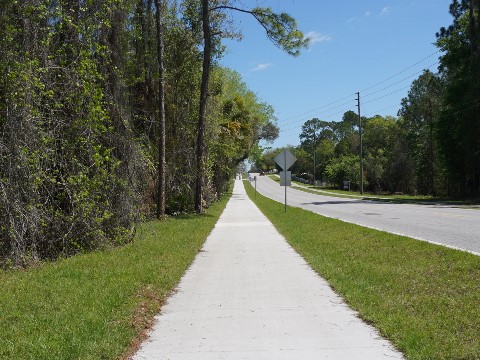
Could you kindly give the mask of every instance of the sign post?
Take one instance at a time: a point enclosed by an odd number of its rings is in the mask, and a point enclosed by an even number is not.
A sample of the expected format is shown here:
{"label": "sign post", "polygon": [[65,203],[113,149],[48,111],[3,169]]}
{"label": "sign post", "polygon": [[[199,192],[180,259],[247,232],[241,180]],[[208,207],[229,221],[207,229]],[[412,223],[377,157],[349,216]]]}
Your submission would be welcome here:
{"label": "sign post", "polygon": [[285,171],[280,172],[280,186],[285,186],[285,213],[287,210],[287,186],[291,186],[291,172],[287,170],[295,163],[296,159],[294,155],[293,155],[289,150],[285,149],[276,156],[274,160],[277,165]]}

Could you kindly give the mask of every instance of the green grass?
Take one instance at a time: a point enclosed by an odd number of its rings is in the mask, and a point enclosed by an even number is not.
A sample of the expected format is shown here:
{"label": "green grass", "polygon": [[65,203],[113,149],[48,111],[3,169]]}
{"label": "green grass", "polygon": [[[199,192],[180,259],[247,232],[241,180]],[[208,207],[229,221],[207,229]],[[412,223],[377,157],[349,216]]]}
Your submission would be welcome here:
{"label": "green grass", "polygon": [[249,196],[291,244],[308,262],[367,322],[372,324],[410,359],[480,359],[480,257],[467,253],[388,233],[370,229],[328,218],[297,208],[289,207],[286,214],[283,205],[259,195],[254,200],[252,186],[246,186]]}
{"label": "green grass", "polygon": [[[352,191],[340,190],[303,184],[292,181],[293,187],[298,190],[314,194],[319,194],[324,196],[328,196],[346,198],[353,198],[365,200],[374,200],[383,202],[406,203],[435,203],[442,202],[446,203],[450,201],[445,199],[437,198],[431,196],[397,195],[378,195],[366,193],[362,196],[360,192]],[[464,204],[460,200],[455,202],[459,204]],[[453,203],[452,199],[449,203]]]}
{"label": "green grass", "polygon": [[159,311],[161,305],[177,284],[213,227],[228,200],[226,195],[223,200],[210,208],[205,215],[180,216],[162,221],[151,221],[140,226],[134,242],[121,248],[82,255],[26,270],[17,270],[0,273],[0,359],[108,359],[125,358],[138,342],[142,333],[150,324],[154,314]]}
{"label": "green grass", "polygon": [[[358,191],[353,191],[341,190],[330,187],[320,187],[309,184],[304,184],[292,180],[292,187],[298,190],[314,194],[319,194],[325,196],[348,198],[356,198],[366,200],[373,200],[382,202],[399,203],[412,203],[425,204],[440,203],[450,205],[457,205],[474,209],[478,209],[478,205],[480,205],[480,199],[476,198],[472,198],[464,200],[460,199],[455,199],[436,197],[429,195],[404,195],[394,194],[396,195],[384,194],[380,195],[371,193],[364,193],[363,195]],[[268,177],[277,182],[281,182],[278,175],[268,175]]]}
{"label": "green grass", "polygon": [[[268,175],[266,176],[273,180],[277,182],[280,182],[280,176],[278,175]],[[293,184],[293,181],[292,182]]]}
{"label": "green grass", "polygon": [[[340,190],[328,187],[329,188],[321,187],[315,187],[312,185],[307,185],[308,189],[321,192],[326,195],[325,193],[332,193],[336,195],[342,195],[348,197],[356,197],[366,199],[373,199],[381,201],[390,202],[406,203],[411,202],[426,203],[424,204],[433,203],[442,203],[454,205],[480,205],[480,199],[476,198],[466,199],[465,200],[439,197],[428,195],[384,194],[376,194],[367,192],[362,195],[359,191],[354,191]],[[303,184],[299,183],[297,184],[301,185]]]}

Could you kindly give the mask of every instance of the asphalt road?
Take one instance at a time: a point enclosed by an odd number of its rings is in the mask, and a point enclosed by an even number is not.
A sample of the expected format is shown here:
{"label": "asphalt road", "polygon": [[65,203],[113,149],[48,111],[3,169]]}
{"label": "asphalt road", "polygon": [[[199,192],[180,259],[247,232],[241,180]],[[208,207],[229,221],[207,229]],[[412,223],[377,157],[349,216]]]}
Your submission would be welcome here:
{"label": "asphalt road", "polygon": [[[453,205],[442,205],[399,204],[326,196],[308,193],[288,187],[287,192],[287,205],[302,208],[326,216],[368,227],[427,241],[465,250],[480,255],[480,210],[460,208]],[[265,196],[284,204],[285,190],[279,184],[266,176],[257,176],[257,191]]]}

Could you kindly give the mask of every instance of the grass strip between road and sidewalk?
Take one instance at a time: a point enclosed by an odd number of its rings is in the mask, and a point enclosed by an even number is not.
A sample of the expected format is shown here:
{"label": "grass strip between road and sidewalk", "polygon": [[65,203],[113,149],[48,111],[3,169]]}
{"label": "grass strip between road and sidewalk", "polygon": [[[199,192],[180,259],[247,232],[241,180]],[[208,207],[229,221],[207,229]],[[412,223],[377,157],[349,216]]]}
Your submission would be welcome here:
{"label": "grass strip between road and sidewalk", "polygon": [[[331,187],[324,187],[314,186],[311,184],[305,184],[292,180],[291,183],[294,189],[308,193],[325,196],[366,200],[370,200],[389,203],[408,204],[412,203],[426,205],[437,204],[454,205],[471,209],[480,209],[480,198],[460,199],[456,199],[436,197],[429,195],[418,195],[380,194],[366,193],[362,195],[359,191],[351,191],[335,189]],[[268,175],[268,177],[276,182],[280,183],[280,177],[277,175]]]}
{"label": "grass strip between road and sidewalk", "polygon": [[81,255],[67,259],[45,264],[37,268],[0,272],[0,359],[93,359],[125,359],[135,350],[162,304],[175,287],[208,236],[225,206],[229,196],[225,195],[221,201],[211,206],[204,215],[184,215],[160,221],[150,221],[140,225],[134,242],[123,247]]}
{"label": "grass strip between road and sidewalk", "polygon": [[409,359],[480,359],[480,257],[467,253],[397,235],[371,229],[321,216],[302,209],[291,207],[285,212],[284,205],[258,194],[255,199],[253,186],[245,184],[248,195],[288,241],[322,277],[326,279],[330,284],[363,319],[377,328],[383,336],[389,339]]}

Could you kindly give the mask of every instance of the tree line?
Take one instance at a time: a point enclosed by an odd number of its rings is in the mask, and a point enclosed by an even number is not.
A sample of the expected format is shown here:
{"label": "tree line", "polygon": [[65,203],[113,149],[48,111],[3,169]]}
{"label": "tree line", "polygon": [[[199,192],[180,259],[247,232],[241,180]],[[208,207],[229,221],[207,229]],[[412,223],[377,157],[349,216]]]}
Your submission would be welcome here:
{"label": "tree line", "polygon": [[0,266],[20,266],[32,261],[50,259],[125,243],[132,239],[136,223],[142,219],[195,211],[200,212],[224,192],[238,165],[258,148],[258,141],[274,139],[278,134],[272,107],[260,100],[245,84],[238,73],[220,66],[217,61],[225,50],[221,39],[241,36],[230,24],[235,12],[242,12],[255,17],[275,45],[294,55],[308,43],[292,18],[286,14],[276,14],[268,8],[243,9],[233,0],[22,0],[0,0]]}
{"label": "tree line", "polygon": [[[450,6],[450,12],[453,17],[453,24],[437,33],[436,44],[442,54],[439,60],[440,65],[437,73],[426,70],[413,82],[407,96],[402,101],[397,117],[375,115],[370,118],[363,117],[363,178],[365,187],[368,191],[458,197],[479,196],[480,190],[480,0],[454,0]],[[310,181],[316,180],[340,187],[345,180],[350,181],[352,187],[358,189],[360,181],[360,150],[359,117],[354,111],[347,111],[340,121],[327,122],[316,118],[306,121],[302,127],[299,146],[292,148],[298,160],[292,168],[293,173]],[[254,159],[256,167],[267,171],[274,168],[273,158],[281,150],[273,149]]]}

